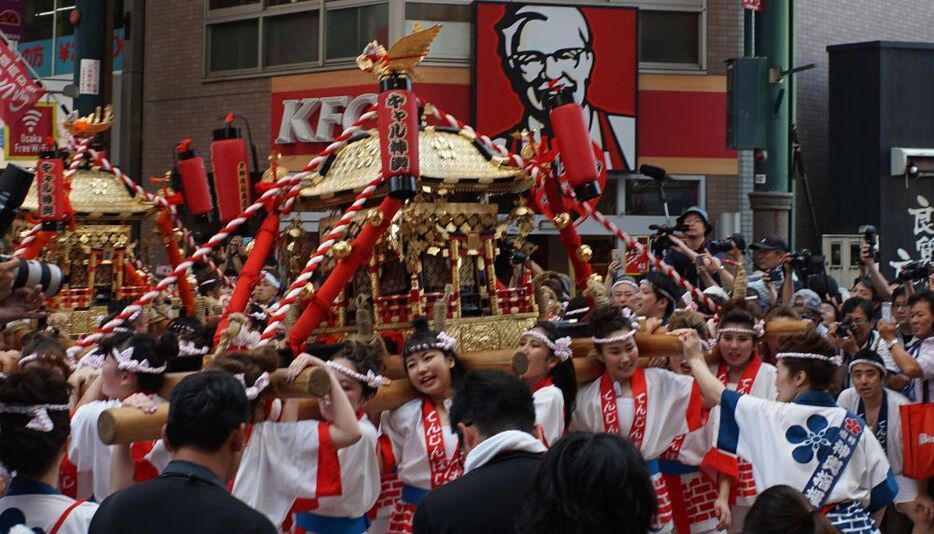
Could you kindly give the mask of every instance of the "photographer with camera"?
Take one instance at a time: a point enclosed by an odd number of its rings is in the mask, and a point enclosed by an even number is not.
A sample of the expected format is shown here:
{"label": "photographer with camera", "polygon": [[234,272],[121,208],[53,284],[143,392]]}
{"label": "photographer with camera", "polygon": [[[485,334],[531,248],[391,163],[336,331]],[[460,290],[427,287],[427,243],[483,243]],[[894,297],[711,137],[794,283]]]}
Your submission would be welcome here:
{"label": "photographer with camera", "polygon": [[[843,359],[842,369],[845,369],[853,355],[862,350],[870,350],[879,354],[888,370],[893,373],[898,372],[898,367],[890,354],[891,340],[887,340],[876,330],[873,305],[871,301],[861,297],[852,297],[845,301],[842,307],[843,321],[831,324],[828,339],[838,348],[838,353]],[[843,371],[841,378],[843,388],[849,387],[849,376]],[[894,328],[891,336],[885,336],[894,339]]]}
{"label": "photographer with camera", "polygon": [[721,262],[708,251],[706,236],[710,234],[713,229],[706,210],[698,206],[690,206],[677,219],[676,228],[681,229],[683,233],[680,238],[671,234],[667,236],[671,244],[663,256],[664,261],[673,267],[678,273],[692,284],[701,289],[720,284],[720,275],[723,271]]}
{"label": "photographer with camera", "polygon": [[751,244],[748,248],[753,251],[753,263],[756,270],[750,278],[749,286],[758,294],[767,293],[769,297],[769,302],[759,302],[760,308],[764,310],[774,303],[790,304],[793,293],[797,287],[795,283],[794,264],[795,258],[799,258],[800,254],[790,255],[787,243],[780,237],[776,235],[767,235],[755,243]]}
{"label": "photographer with camera", "polygon": [[[892,297],[888,282],[878,268],[879,254],[877,247],[877,231],[875,227],[870,225],[864,225],[859,228],[859,232],[864,235],[864,242],[860,249],[860,270],[861,274],[860,283],[868,287],[860,289],[869,289],[873,290],[875,307],[878,311],[880,303],[886,301]],[[853,296],[866,296],[855,293],[858,287],[854,286]]]}

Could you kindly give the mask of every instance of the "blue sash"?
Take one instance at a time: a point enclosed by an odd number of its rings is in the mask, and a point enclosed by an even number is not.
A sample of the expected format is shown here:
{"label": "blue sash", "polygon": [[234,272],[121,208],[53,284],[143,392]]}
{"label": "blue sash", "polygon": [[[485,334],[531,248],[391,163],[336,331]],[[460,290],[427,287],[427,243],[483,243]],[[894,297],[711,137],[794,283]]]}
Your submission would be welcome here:
{"label": "blue sash", "polygon": [[414,505],[418,505],[422,498],[427,494],[429,490],[427,490],[406,484],[404,484],[402,489],[401,500],[406,503]]}
{"label": "blue sash", "polygon": [[369,522],[365,516],[356,518],[344,517],[332,517],[324,516],[312,513],[305,512],[296,514],[295,523],[304,530],[308,532],[328,534],[363,534],[369,527]]}
{"label": "blue sash", "polygon": [[846,467],[855,452],[864,427],[859,417],[848,412],[835,435],[824,434],[830,445],[825,447],[830,450],[818,464],[802,492],[805,497],[818,511],[824,506],[836,484],[846,471]]}
{"label": "blue sash", "polygon": [[[873,433],[881,445],[883,450],[887,452],[887,418],[888,420],[887,394],[883,386],[883,398],[878,417]],[[866,413],[863,401],[860,399],[858,404],[857,415],[861,417],[865,423],[866,420]]]}

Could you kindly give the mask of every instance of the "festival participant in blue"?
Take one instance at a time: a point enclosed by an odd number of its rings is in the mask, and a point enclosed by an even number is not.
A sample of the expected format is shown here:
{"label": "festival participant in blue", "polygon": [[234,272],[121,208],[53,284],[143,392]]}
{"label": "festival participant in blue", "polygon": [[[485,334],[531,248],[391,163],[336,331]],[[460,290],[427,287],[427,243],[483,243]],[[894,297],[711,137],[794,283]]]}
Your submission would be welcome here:
{"label": "festival participant in blue", "polygon": [[778,401],[770,401],[730,390],[711,372],[704,358],[701,341],[695,331],[686,329],[673,332],[681,341],[685,356],[707,402],[721,405],[721,415],[717,446],[724,453],[742,456],[752,464],[757,487],[760,491],[778,484],[786,484],[801,491],[816,511],[823,514],[843,533],[871,534],[879,532],[877,523],[897,493],[898,487],[882,447],[860,417],[837,406],[829,393],[839,361],[833,346],[815,331],[784,339],[776,356]]}
{"label": "festival participant in blue", "polygon": [[[894,500],[897,509],[906,515],[915,526],[915,532],[929,532],[934,511],[934,503],[924,490],[920,492],[918,481],[903,476],[903,437],[901,425],[900,407],[912,402],[904,396],[885,387],[888,370],[881,356],[872,350],[864,349],[853,355],[848,367],[852,386],[839,394],[837,404],[862,418],[872,431],[885,451],[900,489]],[[899,514],[886,513],[886,531],[908,531],[907,519]]]}

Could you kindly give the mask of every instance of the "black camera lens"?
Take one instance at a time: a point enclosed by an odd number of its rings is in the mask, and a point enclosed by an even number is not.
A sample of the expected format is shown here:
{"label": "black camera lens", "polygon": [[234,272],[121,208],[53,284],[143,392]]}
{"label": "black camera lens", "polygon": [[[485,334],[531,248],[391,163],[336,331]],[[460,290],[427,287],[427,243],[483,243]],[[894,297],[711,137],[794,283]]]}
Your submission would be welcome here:
{"label": "black camera lens", "polygon": [[34,177],[33,173],[13,164],[8,164],[0,177],[0,235],[4,235],[9,229],[28,193]]}

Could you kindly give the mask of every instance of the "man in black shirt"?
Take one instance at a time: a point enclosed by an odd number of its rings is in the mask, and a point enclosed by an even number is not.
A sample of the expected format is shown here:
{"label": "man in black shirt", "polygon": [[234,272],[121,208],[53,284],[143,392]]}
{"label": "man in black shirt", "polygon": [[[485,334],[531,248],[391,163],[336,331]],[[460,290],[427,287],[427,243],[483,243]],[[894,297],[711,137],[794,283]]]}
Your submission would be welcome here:
{"label": "man in black shirt", "polygon": [[168,420],[163,432],[163,438],[173,457],[159,478],[133,486],[113,494],[103,502],[94,517],[89,530],[91,534],[130,532],[137,534],[154,533],[250,533],[273,534],[277,531],[267,518],[231,495],[225,485],[235,475],[244,443],[245,424],[248,420],[249,406],[243,385],[228,373],[221,371],[208,371],[187,376],[172,390]]}
{"label": "man in black shirt", "polygon": [[700,276],[698,272],[698,262],[708,272],[715,283],[719,284],[719,271],[721,264],[717,258],[709,254],[706,237],[712,232],[713,227],[710,223],[706,210],[698,206],[690,206],[676,220],[677,225],[686,227],[681,236],[671,238],[672,246],[667,250],[663,259],[693,285],[703,289],[708,286]]}

